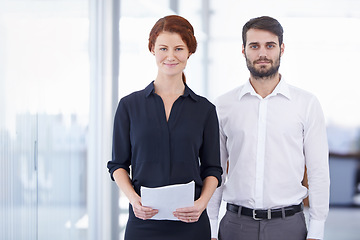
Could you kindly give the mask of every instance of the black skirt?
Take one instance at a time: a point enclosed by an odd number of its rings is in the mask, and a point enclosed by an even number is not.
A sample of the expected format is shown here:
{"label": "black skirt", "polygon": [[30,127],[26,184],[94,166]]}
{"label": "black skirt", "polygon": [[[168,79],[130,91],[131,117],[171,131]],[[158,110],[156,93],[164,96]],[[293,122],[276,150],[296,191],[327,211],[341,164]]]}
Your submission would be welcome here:
{"label": "black skirt", "polygon": [[206,209],[202,214],[197,222],[191,223],[185,223],[180,221],[160,220],[143,220],[136,217],[133,212],[131,205],[130,204],[129,211],[129,217],[126,228],[125,233],[125,240],[190,240],[211,240],[211,233],[209,220]]}

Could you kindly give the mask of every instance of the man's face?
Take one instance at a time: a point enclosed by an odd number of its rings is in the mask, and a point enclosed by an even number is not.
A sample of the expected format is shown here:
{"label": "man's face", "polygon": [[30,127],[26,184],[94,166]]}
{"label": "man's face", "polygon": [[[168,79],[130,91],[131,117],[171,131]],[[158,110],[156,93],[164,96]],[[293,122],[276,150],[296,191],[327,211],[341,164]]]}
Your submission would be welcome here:
{"label": "man's face", "polygon": [[246,59],[247,66],[251,74],[255,78],[270,78],[275,75],[278,71],[280,64],[280,59],[284,51],[284,44],[279,45],[278,36],[268,31],[264,30],[254,29],[250,29],[247,33],[246,47],[244,45],[242,51]]}

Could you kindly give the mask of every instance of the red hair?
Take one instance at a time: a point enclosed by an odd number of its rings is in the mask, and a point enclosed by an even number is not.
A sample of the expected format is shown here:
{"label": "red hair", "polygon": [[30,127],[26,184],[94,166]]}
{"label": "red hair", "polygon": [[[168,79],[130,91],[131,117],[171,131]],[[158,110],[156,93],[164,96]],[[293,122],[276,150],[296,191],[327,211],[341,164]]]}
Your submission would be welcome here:
{"label": "red hair", "polygon": [[[197,47],[197,43],[196,39],[194,35],[194,30],[192,26],[189,21],[182,17],[177,15],[170,15],[162,18],[157,21],[150,32],[149,37],[149,41],[148,45],[149,51],[153,50],[156,40],[160,33],[165,32],[163,31],[174,33],[178,33],[181,37],[184,42],[187,46],[190,54],[195,53]],[[181,73],[185,84],[186,80],[184,73]]]}

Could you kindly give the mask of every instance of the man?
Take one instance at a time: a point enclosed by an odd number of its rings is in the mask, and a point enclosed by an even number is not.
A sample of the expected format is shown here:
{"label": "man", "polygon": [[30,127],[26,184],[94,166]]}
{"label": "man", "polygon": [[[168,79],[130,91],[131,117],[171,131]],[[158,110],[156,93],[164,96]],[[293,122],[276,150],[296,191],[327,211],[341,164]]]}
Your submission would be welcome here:
{"label": "man", "polygon": [[[224,184],[215,192],[208,206],[208,210],[212,227],[212,239],[229,240],[291,240],[322,239],[329,205],[329,176],[327,139],[324,118],[321,107],[316,97],[309,93],[286,83],[283,76],[279,74],[280,59],[284,52],[283,29],[278,21],[270,17],[259,17],[249,21],[244,25],[242,34],[243,42],[242,52],[246,60],[247,66],[250,72],[250,78],[247,83],[218,98],[216,104],[220,122],[221,160],[224,172],[223,179]],[[226,202],[227,210],[217,231],[219,207],[222,199]],[[302,202],[309,195],[309,224],[306,228]],[[309,189],[302,185],[306,165]]]}

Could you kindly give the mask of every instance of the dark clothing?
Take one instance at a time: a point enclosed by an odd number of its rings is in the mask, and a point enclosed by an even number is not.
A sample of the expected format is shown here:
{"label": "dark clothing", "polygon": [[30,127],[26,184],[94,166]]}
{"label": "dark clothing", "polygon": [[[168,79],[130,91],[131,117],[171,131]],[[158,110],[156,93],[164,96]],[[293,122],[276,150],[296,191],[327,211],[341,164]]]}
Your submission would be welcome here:
{"label": "dark clothing", "polygon": [[[170,115],[167,122],[163,101],[160,96],[155,93],[153,82],[143,90],[131,94],[121,99],[115,116],[114,125],[112,160],[108,162],[108,168],[113,180],[113,172],[121,167],[130,173],[130,165],[132,183],[136,192],[140,195],[140,187],[158,187],[195,181],[195,199],[199,198],[203,184],[203,180],[209,176],[216,176],[220,187],[222,170],[220,163],[218,119],[215,108],[206,98],[196,95],[186,84],[184,94],[173,103]],[[146,226],[141,234],[148,233],[149,239],[160,239],[154,232],[158,225],[166,221],[146,220]],[[175,235],[179,232],[177,227],[171,231]],[[182,225],[177,220],[173,226]],[[139,231],[134,226],[133,231]]]}
{"label": "dark clothing", "polygon": [[128,220],[125,232],[125,240],[168,240],[211,240],[211,233],[209,220],[205,209],[197,222],[187,223],[179,221],[160,220],[143,220],[136,217],[133,212],[131,206],[129,208],[129,220]]}

